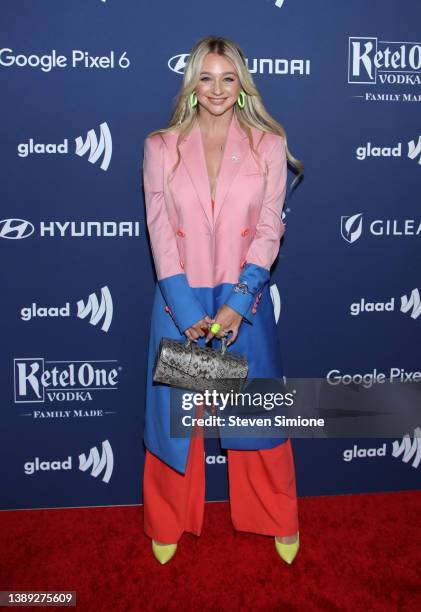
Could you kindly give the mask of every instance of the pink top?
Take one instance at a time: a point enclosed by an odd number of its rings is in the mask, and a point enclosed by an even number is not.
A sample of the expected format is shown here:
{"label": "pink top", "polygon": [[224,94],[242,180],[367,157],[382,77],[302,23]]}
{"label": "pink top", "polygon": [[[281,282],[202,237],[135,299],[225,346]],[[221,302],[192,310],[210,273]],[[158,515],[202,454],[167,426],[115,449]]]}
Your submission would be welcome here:
{"label": "pink top", "polygon": [[212,205],[212,212],[214,209],[214,201],[215,200],[211,199]]}

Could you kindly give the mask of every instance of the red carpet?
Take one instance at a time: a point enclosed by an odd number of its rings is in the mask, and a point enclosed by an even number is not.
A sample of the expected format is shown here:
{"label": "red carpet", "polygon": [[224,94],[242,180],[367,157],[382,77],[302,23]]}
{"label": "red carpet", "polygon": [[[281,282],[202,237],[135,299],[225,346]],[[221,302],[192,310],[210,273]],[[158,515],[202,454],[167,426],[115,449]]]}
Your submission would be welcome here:
{"label": "red carpet", "polygon": [[10,511],[0,512],[0,590],[77,590],[77,610],[97,611],[178,610],[222,611],[249,610],[407,611],[421,610],[420,513],[421,492],[410,492],[366,494],[299,498],[301,550],[290,567],[277,556],[272,538],[234,531],[230,519],[228,502],[207,503],[204,528],[200,538],[184,533],[175,557],[164,567],[152,557],[149,539],[142,533],[142,506],[85,509]]}

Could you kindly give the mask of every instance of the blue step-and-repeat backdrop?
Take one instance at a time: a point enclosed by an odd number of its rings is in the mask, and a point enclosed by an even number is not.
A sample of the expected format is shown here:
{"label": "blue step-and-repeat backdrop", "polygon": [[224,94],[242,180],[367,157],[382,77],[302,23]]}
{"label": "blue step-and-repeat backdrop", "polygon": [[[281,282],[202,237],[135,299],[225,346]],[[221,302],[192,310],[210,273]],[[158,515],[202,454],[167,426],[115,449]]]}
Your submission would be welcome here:
{"label": "blue step-and-repeat backdrop", "polygon": [[[157,2],[130,0],[3,0],[0,51],[1,98],[0,181],[1,316],[0,393],[0,508],[7,509],[137,504],[142,502],[143,424],[147,346],[155,277],[147,235],[141,175],[144,138],[151,130],[166,126],[190,50],[198,38],[210,34],[230,37],[241,46],[268,111],[285,126],[291,153],[305,164],[305,178],[285,203],[286,234],[271,282],[286,375],[327,377],[345,383],[374,372],[414,381],[420,378],[421,300],[421,226],[420,203],[421,153],[421,81],[420,2],[392,0],[257,0]],[[399,438],[293,439],[299,496],[419,488],[421,465],[420,429],[416,426]],[[228,500],[226,455],[216,439],[206,439],[207,500]]]}

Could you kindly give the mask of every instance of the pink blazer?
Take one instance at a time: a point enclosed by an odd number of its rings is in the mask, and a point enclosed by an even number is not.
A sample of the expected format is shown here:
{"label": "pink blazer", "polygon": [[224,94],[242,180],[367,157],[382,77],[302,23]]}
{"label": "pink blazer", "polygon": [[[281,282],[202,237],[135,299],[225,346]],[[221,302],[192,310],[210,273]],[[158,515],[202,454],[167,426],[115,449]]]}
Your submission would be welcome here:
{"label": "pink blazer", "polygon": [[[147,222],[157,277],[167,302],[181,331],[201,318],[205,313],[191,288],[214,288],[225,282],[233,285],[232,293],[226,303],[238,311],[252,324],[253,320],[250,308],[256,296],[269,280],[270,269],[279,252],[280,240],[286,229],[281,216],[285,198],[287,179],[287,163],[284,137],[266,131],[259,146],[261,162],[268,164],[268,178],[264,176],[252,155],[247,138],[233,112],[218,178],[213,211],[201,133],[197,122],[180,144],[181,159],[172,181],[167,183],[172,167],[177,161],[176,132],[146,138],[144,152],[144,181]],[[256,147],[262,134],[261,130],[252,127],[253,141]]]}

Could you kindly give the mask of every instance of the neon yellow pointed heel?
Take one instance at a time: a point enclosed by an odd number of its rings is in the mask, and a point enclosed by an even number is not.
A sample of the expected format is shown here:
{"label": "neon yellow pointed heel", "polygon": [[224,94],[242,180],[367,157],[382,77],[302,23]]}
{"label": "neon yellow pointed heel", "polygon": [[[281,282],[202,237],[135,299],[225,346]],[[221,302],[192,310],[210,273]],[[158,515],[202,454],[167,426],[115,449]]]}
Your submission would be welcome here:
{"label": "neon yellow pointed heel", "polygon": [[296,542],[289,544],[285,544],[277,541],[275,536],[275,547],[279,555],[286,563],[291,564],[295,558],[298,552],[300,546],[299,537],[299,530],[297,533],[297,538]]}
{"label": "neon yellow pointed heel", "polygon": [[152,550],[155,557],[161,564],[167,563],[174,555],[177,549],[177,543],[175,544],[162,545],[155,542],[155,540],[152,540]]}

